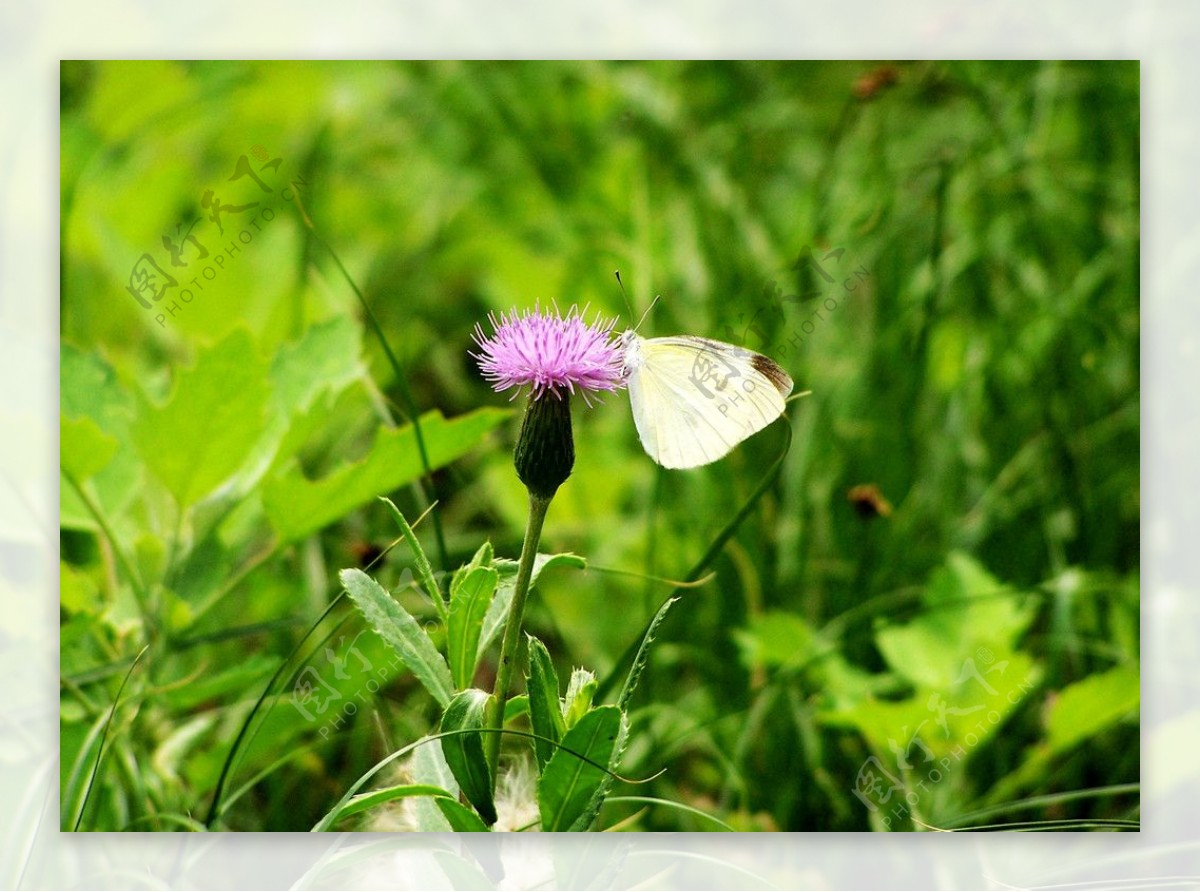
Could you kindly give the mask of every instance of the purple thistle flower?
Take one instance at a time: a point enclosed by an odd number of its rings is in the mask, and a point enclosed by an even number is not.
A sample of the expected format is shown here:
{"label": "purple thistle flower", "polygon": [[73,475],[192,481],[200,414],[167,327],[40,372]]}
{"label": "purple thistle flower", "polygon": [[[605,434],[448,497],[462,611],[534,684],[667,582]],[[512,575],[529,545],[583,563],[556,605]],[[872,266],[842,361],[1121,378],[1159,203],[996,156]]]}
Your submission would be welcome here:
{"label": "purple thistle flower", "polygon": [[542,311],[539,305],[521,315],[515,310],[498,317],[488,314],[495,335],[486,337],[480,324],[475,326],[474,339],[482,352],[470,354],[477,360],[483,375],[497,392],[528,385],[535,401],[548,391],[560,398],[579,389],[586,403],[589,392],[614,391],[623,386],[621,350],[610,338],[615,319],[605,324],[598,318],[591,324],[586,323],[574,305],[564,318],[557,309]]}

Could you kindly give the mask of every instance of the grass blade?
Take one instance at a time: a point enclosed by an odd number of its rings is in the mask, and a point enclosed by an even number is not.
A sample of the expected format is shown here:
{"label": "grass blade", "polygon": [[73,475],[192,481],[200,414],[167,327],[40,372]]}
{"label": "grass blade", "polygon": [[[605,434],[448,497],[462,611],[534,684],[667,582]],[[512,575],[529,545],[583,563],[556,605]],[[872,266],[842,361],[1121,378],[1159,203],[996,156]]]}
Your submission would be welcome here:
{"label": "grass blade", "polygon": [[103,759],[105,744],[118,706],[125,688],[134,670],[144,654],[149,650],[149,645],[145,645],[139,652],[131,664],[119,688],[111,708],[101,736],[95,763],[90,777],[72,830],[78,832]]}

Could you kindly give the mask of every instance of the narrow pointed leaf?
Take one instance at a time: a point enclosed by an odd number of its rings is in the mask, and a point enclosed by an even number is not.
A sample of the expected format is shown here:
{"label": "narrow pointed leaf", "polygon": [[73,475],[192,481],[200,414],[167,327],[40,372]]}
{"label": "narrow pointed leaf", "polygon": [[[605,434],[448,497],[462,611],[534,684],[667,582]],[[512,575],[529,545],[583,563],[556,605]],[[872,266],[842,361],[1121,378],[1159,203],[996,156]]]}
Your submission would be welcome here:
{"label": "narrow pointed leaf", "polygon": [[453,573],[450,588],[450,599],[452,600],[466,577],[472,570],[483,567],[492,567],[494,559],[494,549],[490,542],[485,541],[483,545],[479,548],[469,563],[461,567]]}
{"label": "narrow pointed leaf", "polygon": [[[597,817],[611,787],[613,779],[612,774],[605,774],[596,788],[588,805],[581,816],[576,821],[576,829],[584,830],[588,828]],[[617,738],[607,765],[609,772],[616,772],[628,742],[629,723],[627,714],[622,712],[620,716],[620,724]]]}
{"label": "narrow pointed leaf", "polygon": [[[484,753],[482,733],[448,735],[440,741],[444,757],[463,793],[490,827],[497,820],[493,801],[491,776]],[[444,711],[439,730],[443,732],[482,728],[485,724],[485,712],[491,695],[479,689],[469,689],[456,694]],[[454,825],[454,819],[443,810],[448,820]]]}
{"label": "narrow pointed leaf", "polygon": [[489,832],[489,827],[472,811],[453,799],[439,798],[434,800],[454,832]]}
{"label": "narrow pointed leaf", "polygon": [[427,593],[443,620],[445,619],[445,603],[431,565],[426,554],[408,521],[391,500],[386,497],[380,497],[380,501],[386,504],[400,528],[413,556],[419,577]]}
{"label": "narrow pointed leaf", "polygon": [[[438,786],[446,790],[456,802],[460,790],[451,770],[446,763],[440,745],[431,743],[419,747],[414,751],[409,766],[411,779],[414,783]],[[413,815],[417,830],[424,832],[448,832],[451,828],[433,800],[429,798],[418,798],[413,803]]]}
{"label": "narrow pointed leaf", "polygon": [[[586,830],[584,819],[588,817],[592,800],[607,776],[602,766],[607,766],[611,759],[621,730],[622,714],[616,706],[601,706],[586,715],[563,736],[562,745],[546,765],[538,784],[539,805],[543,831]],[[590,761],[579,758],[580,754]]]}
{"label": "narrow pointed leaf", "polygon": [[343,586],[370,625],[397,654],[418,680],[444,708],[450,703],[453,690],[451,675],[447,663],[417,620],[371,577],[357,569],[344,569],[340,575]]}
{"label": "narrow pointed leaf", "polygon": [[543,770],[556,751],[555,743],[559,742],[566,731],[559,696],[559,683],[550,655],[540,640],[528,635],[529,671],[527,682],[531,727],[538,738],[534,740],[535,752],[539,773]]}
{"label": "narrow pointed leaf", "polygon": [[485,615],[495,593],[498,581],[498,572],[490,567],[478,567],[468,572],[452,594],[447,624],[447,649],[452,676],[456,687],[463,688],[470,686],[477,665],[478,647]]}
{"label": "narrow pointed leaf", "polygon": [[679,597],[670,597],[663,603],[651,621],[644,635],[632,664],[618,700],[617,705],[622,711],[626,711],[630,700],[636,688],[649,656],[649,649],[655,638],[659,627],[665,618],[671,606],[677,601]]}
{"label": "narrow pointed leaf", "polygon": [[419,797],[447,798],[451,796],[449,792],[434,785],[416,784],[402,784],[357,795],[338,811],[334,820],[340,820],[387,803],[406,798]]}

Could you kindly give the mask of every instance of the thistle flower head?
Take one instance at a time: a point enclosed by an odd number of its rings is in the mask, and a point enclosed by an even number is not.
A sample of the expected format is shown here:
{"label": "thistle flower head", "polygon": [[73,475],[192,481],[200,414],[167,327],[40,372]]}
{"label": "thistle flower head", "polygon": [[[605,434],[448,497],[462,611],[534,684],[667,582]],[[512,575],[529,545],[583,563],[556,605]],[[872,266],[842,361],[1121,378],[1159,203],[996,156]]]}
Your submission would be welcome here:
{"label": "thistle flower head", "polygon": [[587,403],[589,393],[618,390],[623,384],[620,349],[610,338],[615,319],[605,324],[598,318],[589,325],[574,305],[564,317],[556,309],[543,311],[539,306],[520,314],[515,310],[497,317],[488,315],[494,334],[488,338],[480,325],[476,325],[474,339],[481,353],[472,353],[485,377],[497,392],[528,385],[533,399],[539,399],[547,392],[561,398],[579,391]]}

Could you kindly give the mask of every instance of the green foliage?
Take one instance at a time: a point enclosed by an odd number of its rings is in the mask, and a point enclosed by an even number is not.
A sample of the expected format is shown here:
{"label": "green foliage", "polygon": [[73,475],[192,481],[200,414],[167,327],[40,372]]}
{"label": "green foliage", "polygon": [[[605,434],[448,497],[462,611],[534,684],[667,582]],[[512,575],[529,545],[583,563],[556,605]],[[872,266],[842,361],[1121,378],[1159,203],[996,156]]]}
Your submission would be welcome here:
{"label": "green foliage", "polygon": [[546,763],[552,758],[566,730],[557,674],[549,653],[542,642],[532,636],[527,636],[529,671],[527,682],[530,720],[533,733],[539,736],[533,741],[539,773],[544,770]]}
{"label": "green foliage", "polygon": [[[488,826],[496,822],[497,816],[493,799],[493,781],[485,758],[481,733],[464,733],[442,738],[441,744],[444,757],[463,793],[475,808]],[[490,696],[487,692],[476,689],[467,689],[457,693],[446,708],[441,720],[439,732],[458,731],[471,732],[486,727],[485,714]],[[455,823],[454,817],[443,808],[443,812],[456,830],[460,829]]]}
{"label": "green foliage", "polygon": [[340,575],[343,586],[373,629],[390,646],[441,706],[446,707],[451,703],[454,686],[448,664],[416,619],[376,582],[364,573],[354,569],[345,569]]}
{"label": "green foliage", "polygon": [[200,353],[195,366],[179,374],[173,392],[165,403],[157,406],[143,399],[132,431],[133,443],[143,461],[175,497],[181,509],[189,507],[230,476],[243,464],[266,424],[266,408],[269,396],[266,363],[259,357],[249,334],[239,329],[210,349]]}
{"label": "green foliage", "polygon": [[[480,635],[479,646],[480,654],[494,643],[499,636],[510,607],[516,585],[517,564],[515,560],[497,558],[492,564],[500,575],[498,588],[485,616]],[[586,567],[586,559],[574,554],[539,554],[535,558],[530,585],[534,587],[543,571],[554,566],[581,568]]]}
{"label": "green foliage", "polygon": [[479,816],[456,801],[442,798],[438,798],[435,802],[448,822],[451,829],[457,832],[486,832],[490,829]]}
{"label": "green foliage", "polygon": [[[62,424],[60,436],[60,462],[64,470],[71,473],[95,464],[94,450],[106,450],[109,440],[116,440],[117,447],[110,461],[95,469],[92,483],[98,504],[109,514],[116,513],[134,497],[141,468],[130,439],[129,422],[134,410],[133,397],[118,384],[113,369],[98,356],[86,354],[65,343],[60,352],[60,381]],[[71,529],[96,530],[97,522],[69,483],[61,488],[60,523]],[[98,438],[88,422],[92,423],[99,432]]]}
{"label": "green foliage", "polygon": [[469,686],[474,675],[479,654],[478,647],[487,610],[492,602],[499,578],[497,571],[488,565],[471,568],[456,586],[452,583],[449,614],[447,624],[447,645],[452,675],[455,685],[460,688]]}
{"label": "green foliage", "polygon": [[606,768],[617,747],[617,738],[621,731],[622,713],[616,706],[602,706],[591,711],[566,732],[559,747],[545,766],[538,783],[538,800],[543,831],[586,830],[592,816],[590,806],[606,777]]}
{"label": "green foliage", "polygon": [[594,673],[584,668],[577,668],[572,671],[568,684],[566,693],[562,700],[562,716],[566,728],[572,727],[586,714],[591,710],[598,685]]}
{"label": "green foliage", "polygon": [[[381,492],[387,492],[412,482],[421,476],[422,469],[413,426],[391,429],[379,428],[367,456],[360,461],[344,464],[317,481],[308,480],[296,467],[286,469],[268,483],[263,494],[266,511],[281,539],[285,541],[300,539],[375,498]],[[431,465],[441,467],[459,458],[473,448],[482,437],[507,418],[509,412],[493,409],[481,409],[448,422],[438,413],[427,413],[421,420]]]}
{"label": "green foliage", "polygon": [[62,417],[60,421],[60,464],[63,472],[76,482],[87,480],[106,467],[118,451],[118,444],[115,438],[107,435],[89,418],[69,419]]}
{"label": "green foliage", "polygon": [[[577,462],[549,512],[528,611],[530,694],[507,709],[504,770],[525,755],[553,778],[543,822],[649,830],[894,830],[1024,819],[1096,825],[1138,818],[1140,566],[1140,106],[1137,62],[681,62],[67,62],[63,62],[61,254],[61,824],[88,830],[195,830],[231,760],[211,829],[300,830],[316,826],[367,768],[425,738],[455,694],[490,679],[513,591],[527,498],[512,468],[516,416],[470,360],[472,327],[493,311],[578,302],[632,325],[610,271],[619,269],[638,313],[661,295],[642,333],[714,336],[771,355],[810,395],[719,463],[687,473],[658,470],[639,447],[623,393],[572,411]],[[485,828],[436,745],[424,742],[373,780],[383,790],[434,788],[448,795],[360,798],[339,826],[382,828],[395,808],[422,829]],[[615,780],[550,743],[611,724],[618,709],[614,748],[593,762],[649,782],[590,817]],[[130,294],[131,267],[146,253],[179,283],[146,311]],[[222,215],[223,233],[200,203],[206,189],[255,210]],[[596,673],[596,692],[559,690],[579,665]],[[106,718],[137,653],[149,643],[111,723]],[[240,155],[272,191],[230,176]],[[713,577],[694,589],[671,585],[700,566]],[[861,484],[873,484],[889,511],[861,499]],[[349,567],[356,597],[341,599],[340,568]],[[420,420],[429,468],[415,445]],[[163,236],[183,250],[174,266]]]}

